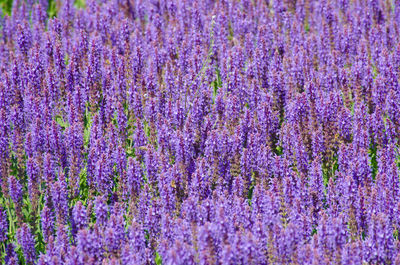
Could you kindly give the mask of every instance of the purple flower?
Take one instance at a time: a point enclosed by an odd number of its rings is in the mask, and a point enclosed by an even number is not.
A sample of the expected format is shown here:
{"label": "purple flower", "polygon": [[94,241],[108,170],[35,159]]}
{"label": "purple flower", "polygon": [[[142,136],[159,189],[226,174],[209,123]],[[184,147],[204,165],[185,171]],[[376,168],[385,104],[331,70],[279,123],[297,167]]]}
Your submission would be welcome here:
{"label": "purple flower", "polygon": [[41,223],[44,241],[47,242],[49,241],[51,235],[52,236],[54,232],[54,216],[52,211],[46,206],[45,205],[40,215],[41,219]]}
{"label": "purple flower", "polygon": [[68,211],[68,200],[67,187],[66,185],[64,173],[60,171],[58,175],[58,180],[53,183],[51,187],[51,196],[53,205],[55,210],[57,221],[59,223],[65,223],[68,219],[69,214]]}
{"label": "purple flower", "polygon": [[38,197],[38,188],[40,180],[39,178],[40,176],[40,169],[37,160],[33,159],[34,158],[29,158],[26,165],[28,178],[28,187],[29,195],[32,201],[33,199]]}
{"label": "purple flower", "polygon": [[17,26],[18,33],[17,42],[19,50],[22,54],[27,55],[28,51],[31,47],[32,43],[32,35],[30,26],[28,22],[29,21],[23,20]]}
{"label": "purple flower", "polygon": [[95,203],[95,207],[96,223],[98,223],[100,225],[104,225],[106,222],[108,218],[108,207],[104,200],[105,199],[101,197],[97,197]]}
{"label": "purple flower", "polygon": [[125,1],[87,0],[82,7],[78,1],[56,1],[51,5],[45,0],[17,0],[12,3],[10,14],[0,15],[0,182],[2,198],[0,204],[0,250],[0,263],[59,264],[265,264],[334,264],[394,264],[399,260],[398,249],[400,179],[399,175],[400,95],[399,89],[400,49],[398,34],[400,22],[400,1],[327,1],[252,1],[248,0],[194,1]]}
{"label": "purple flower", "polygon": [[10,175],[8,179],[8,186],[9,194],[14,203],[18,205],[21,203],[22,203],[22,199],[23,193],[22,186],[19,181],[15,178],[15,176]]}
{"label": "purple flower", "polygon": [[17,231],[17,239],[22,249],[26,263],[30,264],[34,264],[36,259],[37,255],[35,248],[35,243],[33,235],[32,236],[31,231],[27,224],[22,224],[22,225]]}
{"label": "purple flower", "polygon": [[83,229],[86,227],[87,223],[87,214],[85,206],[83,205],[81,201],[78,201],[76,205],[74,207],[72,211],[73,224],[76,230]]}
{"label": "purple flower", "polygon": [[97,263],[102,259],[103,255],[103,235],[100,234],[99,228],[95,225],[94,230],[83,229],[78,231],[77,238],[77,246],[76,244],[77,249],[78,259],[81,264],[93,263]]}
{"label": "purple flower", "polygon": [[107,159],[107,156],[104,152],[100,157],[96,164],[95,177],[96,175],[96,182],[99,192],[103,193],[104,194],[108,194],[112,186],[112,168],[111,161]]}
{"label": "purple flower", "polygon": [[1,207],[0,208],[0,242],[4,242],[8,237],[8,223],[6,211]]}
{"label": "purple flower", "polygon": [[7,246],[5,258],[5,264],[15,265],[19,264],[18,256],[17,255],[15,251],[15,247],[14,244],[8,244]]}
{"label": "purple flower", "polygon": [[112,253],[116,253],[120,252],[123,243],[124,243],[126,235],[125,232],[123,216],[121,215],[111,215],[106,228],[105,229],[104,233],[105,241],[105,245],[107,250],[110,254]]}

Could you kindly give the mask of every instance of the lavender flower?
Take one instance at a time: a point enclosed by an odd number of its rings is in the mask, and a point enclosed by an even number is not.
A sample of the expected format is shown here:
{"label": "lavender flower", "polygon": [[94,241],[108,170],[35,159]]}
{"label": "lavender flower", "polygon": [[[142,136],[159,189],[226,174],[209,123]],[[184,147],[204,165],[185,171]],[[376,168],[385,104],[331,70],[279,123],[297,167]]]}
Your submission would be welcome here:
{"label": "lavender flower", "polygon": [[32,236],[31,231],[27,224],[23,224],[17,231],[17,235],[18,243],[21,245],[26,263],[30,264],[34,264],[37,256],[35,248],[35,243],[33,235]]}
{"label": "lavender flower", "polygon": [[7,239],[8,235],[8,224],[6,211],[1,207],[0,208],[0,242],[4,242]]}
{"label": "lavender flower", "polygon": [[328,1],[324,0],[270,1],[152,1],[87,0],[83,6],[75,1],[15,0],[0,16],[0,236],[1,247],[0,263],[11,264],[276,264],[396,264],[399,258],[400,203],[399,161],[400,109],[399,77],[400,72],[399,1]]}
{"label": "lavender flower", "polygon": [[45,242],[48,242],[50,238],[50,236],[52,236],[54,232],[54,216],[51,210],[46,206],[45,206],[42,211],[41,214],[41,224],[43,233],[43,237]]}

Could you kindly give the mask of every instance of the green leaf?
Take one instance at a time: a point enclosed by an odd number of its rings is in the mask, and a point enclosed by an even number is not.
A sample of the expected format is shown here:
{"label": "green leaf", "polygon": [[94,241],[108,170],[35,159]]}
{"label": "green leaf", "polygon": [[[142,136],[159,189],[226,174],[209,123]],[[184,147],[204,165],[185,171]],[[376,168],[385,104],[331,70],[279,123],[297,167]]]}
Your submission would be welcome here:
{"label": "green leaf", "polygon": [[158,252],[155,252],[155,262],[157,265],[161,265],[162,264],[162,260],[160,254],[159,256]]}
{"label": "green leaf", "polygon": [[4,15],[5,14],[1,14],[1,11],[5,13],[6,14],[11,15],[12,6],[13,0],[0,0],[0,10],[1,8],[0,13],[3,17]]}
{"label": "green leaf", "polygon": [[85,204],[89,196],[89,187],[87,184],[87,167],[84,167],[81,171],[79,175],[80,179],[79,182],[80,189],[79,187],[80,197],[81,201]]}
{"label": "green leaf", "polygon": [[30,212],[25,208],[23,208],[22,211],[24,218],[28,220],[30,219]]}
{"label": "green leaf", "polygon": [[69,57],[67,53],[66,53],[64,57],[65,66],[66,65],[70,64],[69,63]]}
{"label": "green leaf", "polygon": [[377,145],[372,142],[370,143],[370,147],[368,151],[368,152],[370,159],[370,164],[372,171],[372,176],[373,180],[375,180],[378,170],[377,153]]}
{"label": "green leaf", "polygon": [[53,0],[48,0],[48,7],[47,11],[49,18],[52,18],[57,16],[57,11],[56,2]]}
{"label": "green leaf", "polygon": [[75,7],[80,8],[85,8],[86,5],[85,0],[75,0]]}
{"label": "green leaf", "polygon": [[85,147],[88,147],[89,142],[90,138],[90,132],[92,124],[92,121],[91,114],[87,106],[86,107],[84,118],[84,143]]}
{"label": "green leaf", "polygon": [[64,120],[61,116],[57,115],[56,117],[55,115],[55,120],[63,129],[63,130],[69,127],[69,123],[66,121],[64,121]]}

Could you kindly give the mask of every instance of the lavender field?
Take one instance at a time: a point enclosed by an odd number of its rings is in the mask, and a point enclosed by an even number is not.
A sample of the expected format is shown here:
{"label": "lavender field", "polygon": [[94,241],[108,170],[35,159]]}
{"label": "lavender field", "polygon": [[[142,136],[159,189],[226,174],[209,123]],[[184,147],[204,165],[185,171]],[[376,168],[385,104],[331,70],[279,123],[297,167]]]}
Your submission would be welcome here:
{"label": "lavender field", "polygon": [[400,0],[201,0],[1,0],[0,33],[0,264],[84,265],[89,264],[215,265],[220,264],[400,264]]}

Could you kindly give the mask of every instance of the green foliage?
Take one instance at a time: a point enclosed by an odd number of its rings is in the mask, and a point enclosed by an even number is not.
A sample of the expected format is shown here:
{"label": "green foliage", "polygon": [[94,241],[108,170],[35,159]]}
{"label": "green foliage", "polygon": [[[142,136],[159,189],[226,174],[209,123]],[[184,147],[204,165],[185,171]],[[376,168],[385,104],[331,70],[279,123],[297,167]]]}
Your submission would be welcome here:
{"label": "green foliage", "polygon": [[60,115],[56,115],[58,116],[55,116],[55,120],[62,128],[64,130],[70,126],[68,122],[66,121],[64,121],[63,117],[60,116]]}
{"label": "green foliage", "polygon": [[87,183],[87,167],[84,167],[81,171],[79,175],[79,185],[80,199],[85,206],[89,197],[89,187]]}
{"label": "green foliage", "polygon": [[274,153],[279,156],[281,156],[283,153],[283,147],[279,145],[275,147],[277,148],[274,149]]}
{"label": "green foliage", "polygon": [[156,265],[162,265],[162,261],[161,256],[157,253],[159,252],[155,252],[155,261]]}
{"label": "green foliage", "polygon": [[64,59],[65,65],[68,65],[69,63],[69,57],[67,53],[65,53]]}
{"label": "green foliage", "polygon": [[304,28],[306,33],[308,33],[310,30],[310,26],[308,20],[306,20],[304,24]]}
{"label": "green foliage", "polygon": [[251,206],[253,194],[256,183],[256,173],[254,172],[252,172],[251,182],[250,187],[248,191],[247,196],[249,206]]}
{"label": "green foliage", "polygon": [[322,168],[323,180],[324,186],[327,186],[330,178],[334,178],[335,176],[335,174],[338,169],[338,156],[336,151],[335,153],[331,158],[327,159],[322,162]]}
{"label": "green foliage", "polygon": [[6,210],[9,226],[8,233],[8,238],[10,241],[15,237],[16,229],[17,218],[15,212],[15,210],[13,202],[9,199],[4,198],[2,194],[0,197],[0,206],[4,209]]}
{"label": "green foliage", "polygon": [[1,261],[5,259],[6,251],[6,247],[5,242],[1,242],[0,245],[0,261]]}
{"label": "green foliage", "polygon": [[39,210],[38,213],[35,219],[34,235],[35,237],[35,249],[40,252],[43,253],[45,252],[45,247],[46,245],[44,241],[41,225],[40,212]]}
{"label": "green foliage", "polygon": [[27,197],[25,197],[24,196],[22,206],[23,204],[22,211],[23,217],[26,222],[31,223],[33,220],[33,208],[30,199]]}
{"label": "green foliage", "polygon": [[75,7],[80,8],[84,8],[86,7],[86,3],[85,0],[75,0],[75,4],[74,2]]}
{"label": "green foliage", "polygon": [[17,176],[18,174],[18,162],[17,157],[14,151],[12,151],[11,154],[11,160],[10,171],[10,175]]}
{"label": "green foliage", "polygon": [[57,16],[57,11],[56,2],[53,0],[48,0],[48,7],[47,11],[49,18],[52,18]]}
{"label": "green foliage", "polygon": [[151,140],[149,139],[151,134],[150,133],[150,126],[149,126],[147,121],[145,119],[143,122],[143,129],[145,134],[149,141]]}
{"label": "green foliage", "polygon": [[218,91],[218,89],[222,87],[222,82],[220,74],[220,71],[218,67],[216,67],[215,71],[216,75],[216,79],[212,82],[213,94],[213,104],[215,101],[215,99],[217,95]]}
{"label": "green foliage", "polygon": [[[11,14],[13,2],[13,0],[0,0],[0,10],[1,10],[3,14],[2,15],[4,16],[6,14],[10,16]],[[50,19],[57,16],[57,9],[56,2],[53,0],[48,0],[48,6],[47,13]],[[80,0],[76,2],[83,2],[84,5],[84,0]],[[81,5],[81,3],[78,4]]]}
{"label": "green foliage", "polygon": [[370,163],[372,171],[372,176],[373,180],[375,180],[378,169],[377,156],[377,145],[371,142],[370,147],[368,151],[368,152],[370,159]]}
{"label": "green foliage", "polygon": [[12,6],[13,0],[0,0],[0,8],[3,13],[4,16],[6,14],[11,15]]}
{"label": "green foliage", "polygon": [[88,106],[86,106],[84,117],[84,146],[87,148],[89,144],[90,134],[90,132],[92,124],[92,116],[89,110]]}

